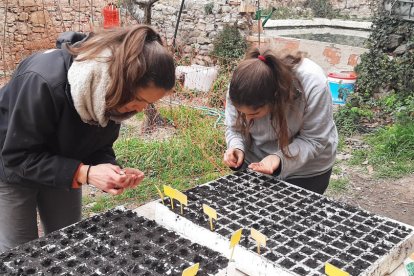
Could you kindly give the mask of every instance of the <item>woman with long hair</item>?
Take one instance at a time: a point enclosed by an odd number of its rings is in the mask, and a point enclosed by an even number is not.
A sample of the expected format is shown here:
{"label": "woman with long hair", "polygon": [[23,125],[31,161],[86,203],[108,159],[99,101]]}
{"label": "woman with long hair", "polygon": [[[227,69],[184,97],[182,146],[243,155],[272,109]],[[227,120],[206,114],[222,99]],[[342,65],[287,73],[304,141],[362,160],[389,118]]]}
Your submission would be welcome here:
{"label": "woman with long hair", "polygon": [[163,46],[159,34],[149,26],[139,25],[131,28],[106,30],[74,45],[37,53],[23,60],[8,83],[0,91],[0,252],[37,238],[38,237],[37,216],[38,211],[43,229],[46,234],[74,223],[81,219],[81,185],[88,184],[110,194],[119,195],[126,189],[134,188],[144,179],[144,173],[137,168],[122,168],[117,164],[113,145],[119,134],[120,122],[136,114],[169,93],[173,88],[175,81],[175,67],[173,58]]}
{"label": "woman with long hair", "polygon": [[278,56],[271,50],[261,52],[256,48],[247,53],[246,57],[237,67],[232,77],[228,94],[225,114],[226,118],[226,135],[227,149],[224,155],[224,161],[229,167],[238,169],[247,167],[255,171],[276,176],[291,183],[315,192],[322,194],[327,188],[335,159],[338,140],[337,130],[333,120],[332,101],[327,84],[327,79],[321,67],[309,59],[303,57],[301,53]]}

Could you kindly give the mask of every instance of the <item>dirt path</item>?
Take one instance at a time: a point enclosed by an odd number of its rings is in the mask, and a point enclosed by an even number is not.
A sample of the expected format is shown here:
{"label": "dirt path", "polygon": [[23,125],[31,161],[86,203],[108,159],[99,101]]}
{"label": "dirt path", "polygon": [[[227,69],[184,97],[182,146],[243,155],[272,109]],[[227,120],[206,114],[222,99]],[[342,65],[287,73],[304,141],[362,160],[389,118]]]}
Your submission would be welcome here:
{"label": "dirt path", "polygon": [[376,214],[397,220],[414,226],[414,174],[405,177],[397,180],[374,179],[366,173],[361,172],[354,168],[348,168],[349,185],[347,190],[339,194],[329,194],[329,196],[339,201],[347,203],[351,205],[360,207]]}

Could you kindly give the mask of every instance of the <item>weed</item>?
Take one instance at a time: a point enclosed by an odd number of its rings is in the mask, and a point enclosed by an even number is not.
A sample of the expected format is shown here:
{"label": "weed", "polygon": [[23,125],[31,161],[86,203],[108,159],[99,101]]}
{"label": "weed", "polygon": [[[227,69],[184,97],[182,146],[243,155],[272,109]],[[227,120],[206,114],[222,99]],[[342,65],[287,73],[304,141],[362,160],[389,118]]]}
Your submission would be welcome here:
{"label": "weed", "polygon": [[211,107],[218,108],[223,108],[227,91],[229,86],[231,76],[229,72],[228,71],[226,72],[221,74],[220,73],[218,78],[214,81],[213,86],[208,96],[208,103]]}
{"label": "weed", "polygon": [[386,177],[395,178],[400,177],[414,172],[414,123],[411,122],[406,124],[398,124],[380,129],[377,132],[366,137],[366,141],[370,146],[370,150],[358,150],[353,153],[353,157],[350,162],[351,165],[359,165],[367,160],[369,164],[373,166],[376,177],[388,178]]}
{"label": "weed", "polygon": [[332,179],[330,180],[329,189],[330,190],[334,192],[340,192],[345,191],[349,183],[349,181],[350,180],[341,178],[342,179]]}

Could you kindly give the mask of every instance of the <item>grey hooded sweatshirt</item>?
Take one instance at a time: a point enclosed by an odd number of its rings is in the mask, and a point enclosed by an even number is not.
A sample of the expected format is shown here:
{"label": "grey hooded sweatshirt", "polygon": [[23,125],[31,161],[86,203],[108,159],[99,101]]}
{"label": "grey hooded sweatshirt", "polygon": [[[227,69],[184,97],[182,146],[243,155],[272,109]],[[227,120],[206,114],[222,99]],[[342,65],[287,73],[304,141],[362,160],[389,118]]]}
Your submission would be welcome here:
{"label": "grey hooded sweatshirt", "polygon": [[235,130],[237,112],[228,95],[225,113],[226,135],[227,147],[241,149],[245,154],[245,163],[259,162],[267,156],[274,154],[281,158],[281,168],[279,176],[280,179],[310,177],[322,174],[332,168],[335,160],[338,138],[337,130],[333,120],[332,99],[328,88],[326,76],[321,67],[312,61],[306,58],[295,68],[295,73],[304,90],[304,97],[296,101],[297,111],[289,111],[287,119],[290,140],[289,149],[291,154],[295,158],[288,159],[282,152],[279,147],[276,133],[271,124],[270,113],[261,119],[255,119],[254,123],[250,130],[251,138],[251,145],[247,144],[241,133]]}

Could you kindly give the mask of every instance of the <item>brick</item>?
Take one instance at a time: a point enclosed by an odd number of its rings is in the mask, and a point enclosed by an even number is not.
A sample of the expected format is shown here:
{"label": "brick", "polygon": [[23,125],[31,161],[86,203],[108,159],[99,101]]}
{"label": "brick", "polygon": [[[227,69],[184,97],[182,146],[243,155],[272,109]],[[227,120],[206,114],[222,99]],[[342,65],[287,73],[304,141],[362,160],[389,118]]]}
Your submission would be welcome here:
{"label": "brick", "polygon": [[323,54],[328,62],[332,65],[335,65],[340,63],[341,55],[340,49],[333,47],[326,47],[323,53]]}

